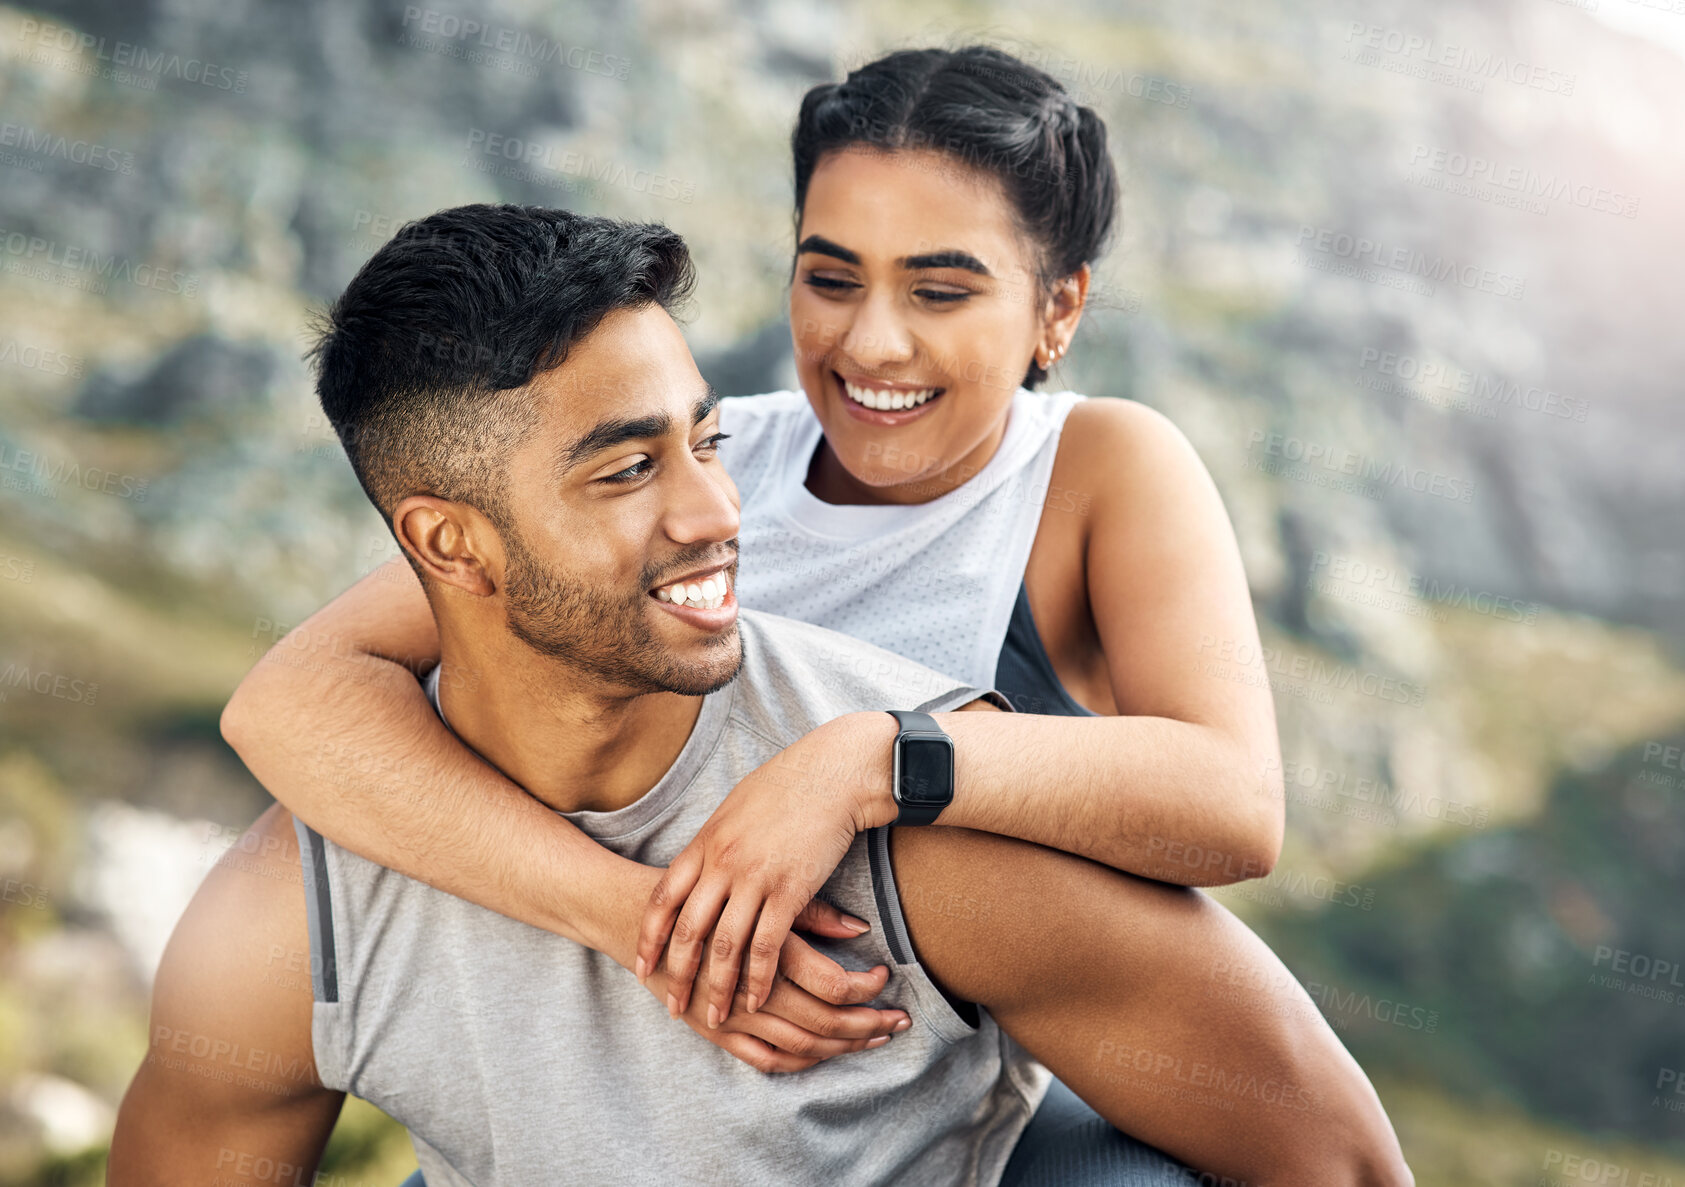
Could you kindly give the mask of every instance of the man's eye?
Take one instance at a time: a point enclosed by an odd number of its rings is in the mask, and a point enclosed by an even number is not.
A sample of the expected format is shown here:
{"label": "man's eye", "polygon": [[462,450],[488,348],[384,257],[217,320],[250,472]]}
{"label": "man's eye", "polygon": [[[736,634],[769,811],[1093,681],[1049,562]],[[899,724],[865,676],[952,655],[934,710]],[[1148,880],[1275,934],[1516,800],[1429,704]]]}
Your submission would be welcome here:
{"label": "man's eye", "polygon": [[601,481],[620,484],[631,483],[642,477],[653,463],[650,458],[644,458],[619,472],[604,477]]}
{"label": "man's eye", "polygon": [[698,447],[700,449],[715,449],[721,441],[729,439],[731,435],[722,432],[718,432],[702,440]]}

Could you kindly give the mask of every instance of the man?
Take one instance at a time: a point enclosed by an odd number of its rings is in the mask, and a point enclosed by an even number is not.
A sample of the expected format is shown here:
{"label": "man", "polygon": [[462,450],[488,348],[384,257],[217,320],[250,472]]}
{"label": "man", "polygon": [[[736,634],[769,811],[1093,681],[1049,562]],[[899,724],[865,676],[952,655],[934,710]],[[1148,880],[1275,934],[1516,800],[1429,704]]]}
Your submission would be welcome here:
{"label": "man", "polygon": [[[111,1157],[112,1184],[309,1180],[347,1091],[372,1101],[409,1128],[428,1183],[996,1183],[1053,1071],[1108,1119],[1190,1163],[1250,1183],[1408,1183],[1392,1132],[1368,1083],[1288,974],[1255,937],[1199,893],[1147,882],[1024,842],[946,827],[881,829],[857,836],[820,896],[868,924],[863,935],[812,918],[816,947],[864,980],[880,964],[894,968],[878,1000],[909,1023],[890,1038],[837,1037],[821,1054],[876,1047],[774,1078],[671,1026],[658,969],[643,987],[611,957],[414,882],[339,848],[274,808],[207,878],[173,937],[156,980],[151,1052],[123,1104]],[[484,758],[654,880],[742,776],[824,720],[861,709],[998,711],[987,694],[845,636],[735,606],[737,493],[714,453],[717,407],[668,311],[689,285],[689,256],[670,231],[535,209],[468,207],[410,226],[368,263],[339,301],[321,351],[324,403],[367,489],[427,587],[443,650],[428,689],[445,721]],[[349,327],[370,352],[364,386],[334,382]],[[778,1020],[736,1009],[719,1029],[741,1036]],[[467,325],[501,327],[493,351],[474,349]],[[683,579],[700,607],[661,596]],[[1226,983],[1252,989],[1239,1003],[1218,992]]]}

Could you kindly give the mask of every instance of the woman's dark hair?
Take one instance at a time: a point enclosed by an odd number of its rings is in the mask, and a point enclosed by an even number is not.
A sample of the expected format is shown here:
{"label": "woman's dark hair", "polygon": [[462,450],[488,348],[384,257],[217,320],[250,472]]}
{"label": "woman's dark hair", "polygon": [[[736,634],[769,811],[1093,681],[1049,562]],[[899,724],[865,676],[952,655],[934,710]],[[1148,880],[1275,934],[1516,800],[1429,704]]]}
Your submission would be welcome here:
{"label": "woman's dark hair", "polygon": [[[1107,148],[1105,125],[1092,109],[1078,104],[1053,77],[1009,54],[985,45],[951,50],[935,48],[896,52],[851,72],[843,83],[814,86],[804,97],[792,139],[796,213],[799,220],[813,171],[825,154],[857,144],[887,150],[918,149],[940,151],[999,179],[1022,227],[1040,251],[1037,279],[1044,290],[1101,256],[1115,219],[1119,185]],[[1047,375],[1033,360],[1024,386],[1033,387]]]}

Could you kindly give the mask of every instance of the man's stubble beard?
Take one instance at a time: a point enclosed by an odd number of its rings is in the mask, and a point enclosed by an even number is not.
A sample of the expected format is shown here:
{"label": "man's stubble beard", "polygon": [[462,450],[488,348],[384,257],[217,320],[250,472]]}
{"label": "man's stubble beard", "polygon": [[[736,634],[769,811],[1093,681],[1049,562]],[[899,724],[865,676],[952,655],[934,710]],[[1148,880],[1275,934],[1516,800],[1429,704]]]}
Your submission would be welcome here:
{"label": "man's stubble beard", "polygon": [[564,662],[591,677],[635,693],[670,692],[685,695],[706,695],[730,684],[742,665],[742,639],[736,623],[727,631],[704,642],[710,658],[698,663],[687,663],[672,656],[651,631],[645,590],[629,597],[616,597],[560,578],[527,549],[516,531],[504,530],[508,561],[504,590],[507,622],[511,633],[538,653]]}

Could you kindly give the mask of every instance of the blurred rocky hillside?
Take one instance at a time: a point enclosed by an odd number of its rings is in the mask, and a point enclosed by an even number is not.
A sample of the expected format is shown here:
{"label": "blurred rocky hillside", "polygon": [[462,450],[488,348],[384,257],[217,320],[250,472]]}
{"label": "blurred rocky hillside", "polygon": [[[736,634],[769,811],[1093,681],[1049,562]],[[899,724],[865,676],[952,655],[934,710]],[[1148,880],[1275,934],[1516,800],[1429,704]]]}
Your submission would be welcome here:
{"label": "blurred rocky hillside", "polygon": [[[0,912],[0,1182],[83,1181],[143,1044],[146,982],[179,903],[264,797],[215,738],[215,715],[236,679],[288,626],[393,551],[314,403],[300,357],[308,318],[404,220],[471,200],[535,202],[667,222],[690,239],[702,276],[690,337],[711,378],[728,393],[788,386],[789,128],[802,91],[890,48],[988,40],[1036,59],[1105,116],[1126,188],[1122,233],[1097,278],[1095,304],[1055,384],[1153,404],[1185,429],[1216,477],[1240,536],[1267,640],[1264,654],[1207,657],[1277,688],[1293,835],[1278,879],[1225,898],[1283,946],[1301,975],[1431,1006],[1445,1021],[1433,1034],[1357,1020],[1345,1034],[1396,1096],[1436,1182],[1533,1182],[1541,1150],[1625,1135],[1653,1144],[1619,1155],[1636,1166],[1685,1134],[1642,1088],[1685,1055],[1619,991],[1563,988],[1609,948],[1685,957],[1658,918],[1678,881],[1679,770],[1649,752],[1685,726],[1685,466],[1681,257],[1685,242],[1685,66],[1666,12],[1640,28],[1632,0],[1459,3],[1076,0],[1045,4],[681,0],[415,5],[371,0],[80,0],[0,11],[0,669],[30,680],[0,690],[0,878],[9,889]],[[352,1125],[336,1154],[348,1168],[398,1156]],[[1374,892],[1374,910],[1350,909],[1321,893],[1331,879]],[[533,145],[557,167],[518,168],[487,145]],[[1482,1155],[1479,1128],[1508,1136]]]}

